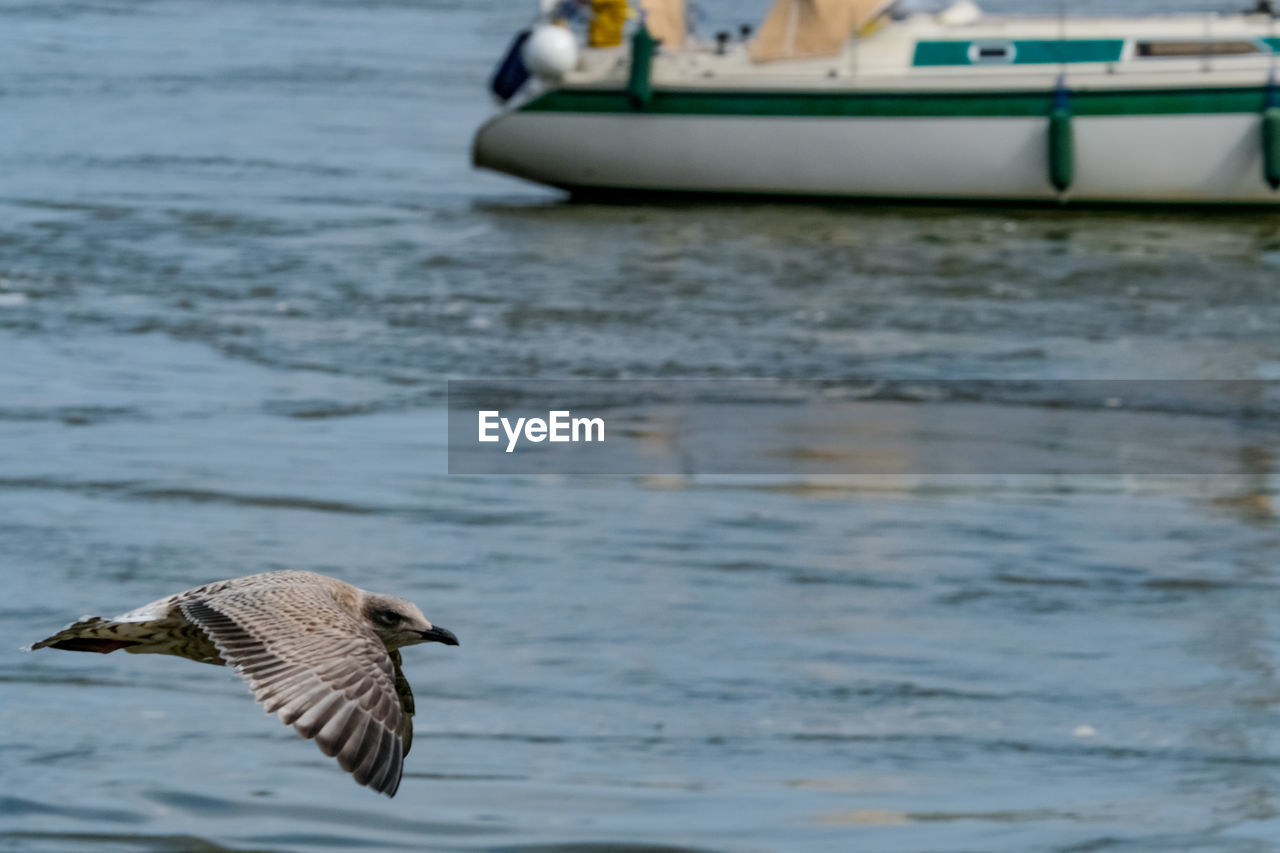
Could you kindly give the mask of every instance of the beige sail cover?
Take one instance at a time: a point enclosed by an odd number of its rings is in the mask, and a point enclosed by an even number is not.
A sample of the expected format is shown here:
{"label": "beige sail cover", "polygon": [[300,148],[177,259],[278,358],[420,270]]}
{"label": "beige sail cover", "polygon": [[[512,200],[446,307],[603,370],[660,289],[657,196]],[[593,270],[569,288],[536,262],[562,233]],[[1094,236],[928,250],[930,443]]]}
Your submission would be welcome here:
{"label": "beige sail cover", "polygon": [[751,47],[751,58],[758,62],[795,58],[826,56],[838,54],[849,37],[861,30],[892,4],[895,0],[776,0]]}
{"label": "beige sail cover", "polygon": [[685,12],[685,0],[641,0],[640,5],[644,12],[648,30],[653,37],[657,39],[667,48],[678,48],[683,45],[686,33]]}

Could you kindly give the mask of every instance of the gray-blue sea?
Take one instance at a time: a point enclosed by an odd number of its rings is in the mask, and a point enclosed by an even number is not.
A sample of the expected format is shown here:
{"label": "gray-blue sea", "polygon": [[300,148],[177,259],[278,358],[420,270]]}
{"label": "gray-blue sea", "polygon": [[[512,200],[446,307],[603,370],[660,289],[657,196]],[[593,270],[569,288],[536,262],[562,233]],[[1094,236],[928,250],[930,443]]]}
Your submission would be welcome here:
{"label": "gray-blue sea", "polygon": [[[1280,215],[764,204],[572,205],[548,191],[470,169],[469,135],[492,111],[484,80],[533,4],[501,0],[1,0],[0,18],[0,851],[403,851],[841,853],[852,851],[1267,851],[1280,849],[1280,534],[1276,511],[1276,405],[1211,409],[1168,401],[1152,414],[1149,453],[1166,459],[1168,475],[1001,475],[1001,454],[1042,446],[1039,431],[1005,431],[990,447],[990,476],[466,476],[446,473],[447,379],[767,379],[842,380],[1280,379]],[[166,657],[19,651],[83,614],[112,615],[207,580],[303,567],[411,598],[463,643],[405,650],[418,708],[415,744],[394,801],[359,788],[316,748],[258,708],[233,672]],[[763,2],[704,4],[703,33],[760,17]],[[1174,476],[1201,450],[1239,461],[1230,476]],[[1162,428],[1206,424],[1203,446],[1163,443]],[[1157,12],[1196,6],[1146,1],[1072,8]],[[924,452],[944,429],[910,437]],[[1051,13],[1054,1],[1002,6]]]}

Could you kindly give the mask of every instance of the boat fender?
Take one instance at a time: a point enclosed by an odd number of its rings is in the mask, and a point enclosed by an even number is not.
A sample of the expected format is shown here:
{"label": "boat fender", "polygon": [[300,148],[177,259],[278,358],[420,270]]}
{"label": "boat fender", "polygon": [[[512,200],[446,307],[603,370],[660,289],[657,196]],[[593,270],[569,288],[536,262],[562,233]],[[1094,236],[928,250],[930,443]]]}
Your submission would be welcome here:
{"label": "boat fender", "polygon": [[491,77],[488,87],[499,101],[505,103],[520,90],[530,77],[530,73],[524,63],[522,56],[523,47],[532,33],[528,28],[520,32],[514,37],[508,50]]}
{"label": "boat fender", "polygon": [[554,24],[544,24],[534,28],[521,53],[524,64],[532,74],[542,79],[554,82],[559,80],[567,73],[575,68],[578,62],[578,44],[575,36],[567,27]]}
{"label": "boat fender", "polygon": [[1280,190],[1280,87],[1277,83],[1276,73],[1273,68],[1268,82],[1267,97],[1263,110],[1261,123],[1264,178],[1272,190]]}
{"label": "boat fender", "polygon": [[1262,125],[1265,179],[1272,190],[1280,190],[1280,106],[1270,106],[1263,114]]}
{"label": "boat fender", "polygon": [[638,110],[647,106],[652,101],[653,93],[651,77],[653,56],[659,43],[649,32],[646,26],[642,24],[635,32],[632,37],[631,65],[627,91],[632,107]]}
{"label": "boat fender", "polygon": [[1052,185],[1059,193],[1064,193],[1074,184],[1075,168],[1075,152],[1073,118],[1070,106],[1069,97],[1064,81],[1060,78],[1054,97],[1054,103],[1049,116],[1048,147],[1049,178]]}

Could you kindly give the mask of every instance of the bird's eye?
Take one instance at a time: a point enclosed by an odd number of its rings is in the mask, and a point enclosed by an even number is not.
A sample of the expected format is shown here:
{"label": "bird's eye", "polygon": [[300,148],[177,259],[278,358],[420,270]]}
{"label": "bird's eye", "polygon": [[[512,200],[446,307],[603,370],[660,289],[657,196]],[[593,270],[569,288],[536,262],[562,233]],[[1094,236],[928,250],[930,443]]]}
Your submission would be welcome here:
{"label": "bird's eye", "polygon": [[399,623],[402,618],[400,614],[393,610],[386,609],[375,612],[375,619],[383,624],[390,626]]}

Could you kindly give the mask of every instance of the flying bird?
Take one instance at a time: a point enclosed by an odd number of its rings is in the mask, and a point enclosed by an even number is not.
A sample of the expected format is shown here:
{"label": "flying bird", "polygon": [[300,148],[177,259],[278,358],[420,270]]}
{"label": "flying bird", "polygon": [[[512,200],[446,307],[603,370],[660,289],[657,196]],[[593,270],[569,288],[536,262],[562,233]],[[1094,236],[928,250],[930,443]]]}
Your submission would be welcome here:
{"label": "flying bird", "polygon": [[306,738],[312,739],[360,784],[392,797],[396,794],[412,739],[413,695],[401,668],[400,648],[428,641],[458,646],[456,635],[429,622],[415,604],[397,597],[367,592],[343,581],[311,572],[286,570],[218,581],[177,593],[111,619],[88,617],[31,646],[107,654],[122,648],[131,653],[168,654],[210,664],[232,666],[248,683],[257,701]]}

